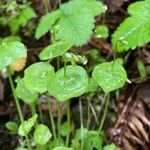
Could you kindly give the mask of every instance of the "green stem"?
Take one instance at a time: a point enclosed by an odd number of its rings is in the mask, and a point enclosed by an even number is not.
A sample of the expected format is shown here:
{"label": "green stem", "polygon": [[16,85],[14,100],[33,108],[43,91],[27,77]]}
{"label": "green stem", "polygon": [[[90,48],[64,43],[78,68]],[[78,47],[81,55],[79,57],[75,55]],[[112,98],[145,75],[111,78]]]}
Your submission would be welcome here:
{"label": "green stem", "polygon": [[[10,84],[13,94],[16,105],[20,120],[22,125],[24,125],[24,120],[23,113],[22,113],[20,104],[16,94],[15,89],[11,75],[11,73],[9,67],[7,68],[7,72]],[[25,135],[27,144],[29,150],[31,150],[31,147],[28,136],[27,134]]]}
{"label": "green stem", "polygon": [[48,3],[48,1],[47,0],[43,0],[46,12],[47,14],[49,12]]}
{"label": "green stem", "polygon": [[[67,123],[69,127],[69,130],[71,128],[70,119],[70,103],[68,99],[67,104]],[[69,132],[66,138],[66,147],[68,147],[69,143],[70,132]]]}
{"label": "green stem", "polygon": [[61,104],[62,103],[58,102],[58,117],[57,124],[58,128],[57,126],[58,130],[57,128],[58,132],[58,138],[60,142],[60,133],[61,119]]}
{"label": "green stem", "polygon": [[52,116],[51,104],[49,100],[47,100],[48,104],[48,108],[50,117],[51,125],[53,133],[54,139],[56,142],[56,131],[54,121],[53,114]]}
{"label": "green stem", "polygon": [[83,132],[84,127],[83,124],[83,117],[82,106],[82,102],[80,97],[79,102],[79,107],[80,113],[80,117],[81,131],[81,150],[83,150],[84,141]]}
{"label": "green stem", "polygon": [[91,96],[89,96],[88,99],[88,106],[87,119],[87,128],[89,131],[90,119],[90,108]]}
{"label": "green stem", "polygon": [[100,123],[99,130],[97,131],[101,132],[104,124],[107,113],[109,104],[110,94],[111,93],[107,93],[106,99],[105,106],[103,114],[102,119]]}

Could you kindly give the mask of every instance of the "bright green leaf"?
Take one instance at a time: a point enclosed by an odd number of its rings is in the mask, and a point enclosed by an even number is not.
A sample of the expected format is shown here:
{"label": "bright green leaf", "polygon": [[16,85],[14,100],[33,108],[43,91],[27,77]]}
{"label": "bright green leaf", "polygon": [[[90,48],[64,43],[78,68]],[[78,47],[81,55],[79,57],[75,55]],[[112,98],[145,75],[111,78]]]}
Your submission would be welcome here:
{"label": "bright green leaf", "polygon": [[114,50],[119,52],[126,51],[130,49],[134,49],[138,46],[142,46],[146,43],[150,41],[150,1],[146,0],[148,1],[143,1],[134,3],[129,6],[128,11],[131,15],[131,16],[124,20],[123,23],[122,22],[116,31],[115,31],[112,37],[112,42],[113,48]]}
{"label": "bright green leaf", "polygon": [[34,139],[35,143],[41,145],[45,145],[49,140],[52,136],[52,135],[48,127],[43,124],[41,124],[37,126],[34,133]]}
{"label": "bright green leaf", "polygon": [[12,132],[15,132],[16,133],[18,129],[18,127],[17,123],[13,121],[10,121],[6,123],[5,126],[6,128]]}
{"label": "bright green leaf", "polygon": [[67,136],[71,131],[70,123],[69,125],[68,122],[66,122],[61,125],[59,131],[60,129],[60,134],[63,136]]}
{"label": "bright green leaf", "polygon": [[52,80],[52,77],[49,85],[49,89],[48,90],[51,95],[55,97],[60,101],[68,100],[69,99],[75,97],[77,97],[83,94],[87,88],[88,84],[88,77],[86,72],[82,67],[78,66],[67,66],[66,69],[66,75],[63,68],[57,71],[54,78]]}
{"label": "bright green leaf", "polygon": [[103,150],[117,150],[117,148],[115,144],[108,144],[110,145],[106,145]]}
{"label": "bright green leaf", "polygon": [[95,33],[98,38],[107,38],[109,35],[108,27],[104,25],[99,25],[101,26],[97,26],[95,30]]}
{"label": "bright green leaf", "polygon": [[40,21],[36,30],[35,37],[38,39],[51,29],[52,27],[60,17],[61,16],[61,12],[58,10],[53,12],[48,13],[44,16],[42,17]]}
{"label": "bright green leaf", "polygon": [[38,99],[38,93],[31,91],[30,91],[25,87],[23,79],[19,79],[17,82],[16,93],[18,97],[18,98],[22,99],[25,103],[30,104],[28,105],[35,103]]}
{"label": "bright green leaf", "polygon": [[40,54],[39,56],[41,60],[45,60],[54,58],[62,55],[68,50],[72,47],[72,43],[71,43],[68,41],[59,41],[55,43],[53,44],[52,44],[44,49]]}
{"label": "bright green leaf", "polygon": [[26,121],[25,120],[23,125],[22,123],[19,127],[18,133],[20,136],[24,136],[29,133],[31,129],[34,125],[37,119],[38,115],[36,114],[34,115]]}
{"label": "bright green leaf", "polygon": [[122,87],[125,83],[127,79],[127,75],[126,72],[122,66],[121,61],[120,63],[120,59],[117,59],[117,60],[110,62],[103,63],[96,66],[93,71],[92,76],[93,78],[99,85],[104,91],[106,93],[107,93]]}
{"label": "bright green leaf", "polygon": [[19,147],[14,150],[29,150],[27,148]]}
{"label": "bright green leaf", "polygon": [[3,69],[9,65],[13,63],[18,59],[26,57],[25,58],[27,57],[27,50],[25,46],[20,42],[9,42],[7,43],[2,43],[0,46],[0,70]]}
{"label": "bright green leaf", "polygon": [[53,149],[51,150],[74,150],[72,148],[64,147],[57,147]]}
{"label": "bright green leaf", "polygon": [[98,86],[97,82],[94,82],[96,81],[92,78],[90,78],[89,81],[88,88],[86,89],[86,93],[95,92],[97,90]]}
{"label": "bright green leaf", "polygon": [[45,62],[41,62],[33,64],[32,65],[28,67],[25,71],[24,80],[23,78],[26,88],[31,91],[34,92],[42,93],[47,91],[47,87],[49,82],[50,82],[51,78],[53,78],[54,74],[54,70],[53,66],[52,66],[49,64]]}

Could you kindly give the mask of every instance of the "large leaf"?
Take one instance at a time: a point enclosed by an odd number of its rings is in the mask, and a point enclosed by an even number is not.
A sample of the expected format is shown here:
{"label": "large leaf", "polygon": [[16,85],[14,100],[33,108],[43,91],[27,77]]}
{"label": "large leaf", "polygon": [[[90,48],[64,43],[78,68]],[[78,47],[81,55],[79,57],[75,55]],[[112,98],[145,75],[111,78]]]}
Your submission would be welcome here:
{"label": "large leaf", "polygon": [[150,41],[150,1],[148,0],[145,1],[137,2],[129,6],[128,11],[131,15],[131,17],[129,17],[126,19],[124,21],[118,28],[115,32],[112,37],[112,43],[114,50],[118,51],[119,52],[126,51],[130,49],[134,49],[138,46],[141,46]]}
{"label": "large leaf", "polygon": [[66,69],[66,75],[63,68],[56,72],[55,77],[52,79],[51,79],[48,90],[49,90],[50,94],[55,97],[60,101],[62,101],[70,99],[70,98],[77,97],[83,94],[87,88],[88,84],[88,77],[86,72],[82,67],[78,66],[67,66]]}
{"label": "large leaf", "polygon": [[34,139],[35,143],[41,145],[45,145],[49,140],[52,136],[52,134],[50,132],[49,128],[43,124],[39,124],[41,125],[36,126],[36,129],[34,133]]}
{"label": "large leaf", "polygon": [[61,14],[59,10],[56,11],[48,13],[44,16],[42,17],[40,21],[36,30],[35,37],[38,39],[51,29],[51,28],[59,18],[60,18]]}
{"label": "large leaf", "polygon": [[47,47],[41,52],[39,56],[41,60],[45,60],[50,59],[63,55],[67,50],[71,48],[72,44],[71,42],[67,41],[59,41]]}
{"label": "large leaf", "polygon": [[15,62],[18,59],[22,58],[26,58],[27,56],[27,50],[25,46],[20,42],[10,42],[6,43],[2,43],[0,46],[0,70]]}
{"label": "large leaf", "polygon": [[35,92],[42,93],[47,91],[47,87],[49,82],[50,82],[51,78],[53,78],[54,74],[54,68],[49,64],[45,62],[38,62],[40,63],[36,63],[28,67],[25,71],[24,82],[27,89],[33,92]]}
{"label": "large leaf", "polygon": [[[55,23],[60,26],[60,32],[57,33],[59,34],[56,34],[57,39],[65,40],[69,40],[74,44],[77,46],[78,46],[82,45],[86,43],[90,37],[92,33],[92,30],[94,27],[95,16],[99,15],[100,13],[105,12],[106,8],[103,4],[97,1],[93,0],[72,0],[74,1],[70,1],[61,5],[59,10],[56,11],[51,14],[42,17],[42,18],[36,32],[36,37],[38,38],[40,37],[48,31]],[[56,13],[56,17],[52,15]],[[49,18],[53,17],[52,18],[52,19]],[[52,20],[51,22],[49,21]],[[57,23],[56,21],[57,19]]]}
{"label": "large leaf", "polygon": [[23,79],[19,79],[17,82],[16,92],[18,97],[24,101],[26,103],[30,105],[31,104],[35,103],[38,99],[38,93],[31,91],[28,90],[25,86]]}
{"label": "large leaf", "polygon": [[19,126],[18,134],[21,136],[24,136],[30,132],[32,127],[33,127],[37,119],[38,115],[36,114],[34,115],[26,121],[24,121],[24,123]]}
{"label": "large leaf", "polygon": [[117,60],[110,62],[103,63],[96,66],[93,71],[92,74],[92,76],[94,79],[104,91],[106,93],[107,93],[122,87],[125,83],[127,79],[127,77],[126,72],[122,66],[120,59],[117,59]]}

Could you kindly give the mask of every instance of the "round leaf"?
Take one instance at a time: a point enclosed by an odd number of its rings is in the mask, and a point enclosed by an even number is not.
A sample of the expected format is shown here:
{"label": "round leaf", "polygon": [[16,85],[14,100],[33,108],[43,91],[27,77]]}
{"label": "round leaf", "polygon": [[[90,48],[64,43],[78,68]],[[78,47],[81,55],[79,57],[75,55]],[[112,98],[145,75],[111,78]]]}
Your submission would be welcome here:
{"label": "round leaf", "polygon": [[59,41],[47,47],[41,52],[39,56],[41,60],[45,60],[55,58],[55,57],[63,55],[64,53],[72,47],[72,43],[68,41]]}
{"label": "round leaf", "polygon": [[50,80],[54,75],[54,68],[49,64],[45,62],[38,62],[40,63],[36,63],[28,67],[25,71],[24,82],[27,89],[31,91],[36,92],[42,93],[47,91],[47,87],[49,82],[50,82]]}
{"label": "round leaf", "polygon": [[117,59],[117,60],[110,62],[103,63],[96,66],[93,71],[92,76],[94,79],[104,91],[106,93],[110,92],[111,91],[115,90],[122,87],[125,83],[127,79],[127,77],[126,72],[122,66],[121,61],[120,63],[120,59]]}
{"label": "round leaf", "polygon": [[87,88],[88,84],[88,77],[86,71],[82,67],[78,66],[71,66],[71,65],[66,67],[66,74],[65,76],[64,69],[65,68],[63,68],[56,72],[54,79],[51,79],[48,90],[49,90],[50,94],[55,97],[60,101],[68,100],[69,99],[75,97],[77,97],[83,94]]}
{"label": "round leaf", "polygon": [[46,126],[42,124],[41,124],[37,126],[35,131],[34,134],[34,139],[35,143],[41,145],[45,145],[52,136],[52,134],[50,132],[49,128]]}
{"label": "round leaf", "polygon": [[25,46],[20,42],[10,42],[6,43],[2,43],[0,46],[0,70],[15,62],[18,59],[22,58],[26,58],[27,56],[27,50]]}
{"label": "round leaf", "polygon": [[113,144],[106,145],[104,148],[104,150],[117,150],[117,149],[116,145],[112,143]]}
{"label": "round leaf", "polygon": [[25,87],[23,79],[19,79],[17,83],[16,93],[18,97],[18,98],[22,99],[25,103],[30,104],[28,105],[35,103],[38,99],[38,93],[30,91]]}
{"label": "round leaf", "polygon": [[5,124],[6,128],[12,132],[17,132],[18,128],[18,127],[17,123],[13,121],[10,121]]}
{"label": "round leaf", "polygon": [[95,33],[98,38],[107,38],[109,35],[108,31],[109,33],[107,26],[103,25],[99,25],[101,26],[97,26],[95,30]]}

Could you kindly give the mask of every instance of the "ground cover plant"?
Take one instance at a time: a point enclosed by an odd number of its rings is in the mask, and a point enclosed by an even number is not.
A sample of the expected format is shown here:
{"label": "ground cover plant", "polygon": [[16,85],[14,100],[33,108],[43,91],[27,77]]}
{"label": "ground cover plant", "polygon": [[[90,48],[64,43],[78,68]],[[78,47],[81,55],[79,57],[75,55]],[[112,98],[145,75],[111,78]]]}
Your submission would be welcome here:
{"label": "ground cover plant", "polygon": [[[12,102],[13,107],[7,115],[6,120],[0,126],[0,133],[11,136],[14,141],[10,147],[5,146],[3,139],[0,138],[2,149],[29,150],[106,150],[149,149],[150,144],[149,140],[150,136],[149,132],[150,122],[149,113],[150,95],[146,94],[146,99],[135,101],[144,109],[137,109],[132,102],[131,98],[117,107],[114,103],[118,103],[121,96],[121,92],[128,84],[135,83],[142,83],[149,80],[149,69],[145,68],[145,64],[150,64],[149,44],[150,38],[150,0],[146,0],[134,2],[120,2],[118,7],[112,1],[108,5],[108,1],[88,0],[69,0],[64,1],[58,0],[54,1],[50,0],[44,0],[40,2],[34,1],[18,0],[9,2],[10,1],[0,1],[0,30],[5,32],[0,32],[0,85],[0,98],[2,97],[2,105],[7,105],[8,101]],[[113,28],[109,22],[111,12],[114,15],[125,11],[127,15],[122,17],[118,24]],[[135,116],[126,118],[124,117],[128,113]],[[148,57],[143,62],[143,52]],[[126,121],[124,128],[124,122],[119,123],[122,118]],[[115,127],[111,129],[111,125],[116,123]],[[121,111],[118,118],[116,114]],[[143,143],[139,141],[143,138]],[[142,116],[139,114],[141,110]],[[150,89],[148,84],[147,89]],[[132,132],[128,129],[131,128]]]}

